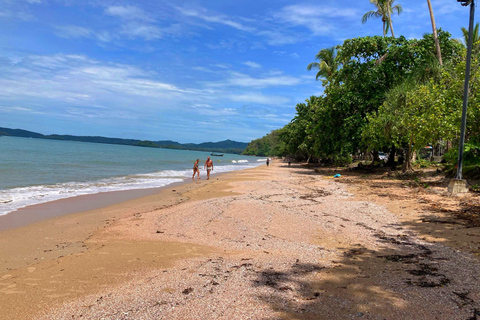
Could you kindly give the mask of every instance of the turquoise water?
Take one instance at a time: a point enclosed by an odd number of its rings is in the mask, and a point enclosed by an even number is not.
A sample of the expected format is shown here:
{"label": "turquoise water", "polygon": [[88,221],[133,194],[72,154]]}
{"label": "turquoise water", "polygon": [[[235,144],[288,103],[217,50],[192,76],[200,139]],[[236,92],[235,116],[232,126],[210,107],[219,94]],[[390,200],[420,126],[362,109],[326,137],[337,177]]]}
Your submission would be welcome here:
{"label": "turquoise water", "polygon": [[[191,178],[193,163],[198,158],[202,169],[209,152],[147,148],[117,145],[11,137],[1,136],[0,141],[0,216],[26,206],[80,195],[111,191],[152,188],[165,186],[169,184]],[[264,163],[264,159],[224,153],[224,157],[210,157],[214,162],[214,174],[254,167]],[[201,170],[201,177],[207,176],[205,170]]]}

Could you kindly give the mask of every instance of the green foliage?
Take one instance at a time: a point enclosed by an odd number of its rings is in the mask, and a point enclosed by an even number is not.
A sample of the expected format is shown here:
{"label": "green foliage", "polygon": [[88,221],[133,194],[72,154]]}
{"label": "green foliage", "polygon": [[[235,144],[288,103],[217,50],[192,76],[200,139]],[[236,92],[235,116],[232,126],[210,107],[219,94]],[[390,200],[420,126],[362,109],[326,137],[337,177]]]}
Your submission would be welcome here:
{"label": "green foliage", "polygon": [[[465,65],[465,49],[460,42],[452,39],[449,33],[439,30],[438,34],[444,65],[440,65],[435,56],[436,50],[433,35],[425,35],[422,39],[388,38],[377,36],[348,39],[334,49],[322,49],[316,57],[321,62],[309,64],[309,69],[319,68],[318,76],[324,79],[324,95],[319,97],[312,96],[303,103],[297,104],[295,118],[278,132],[281,154],[301,159],[322,159],[341,165],[350,163],[352,154],[362,151],[388,150],[393,146],[399,149],[406,149],[405,168],[411,167],[411,160],[416,150],[440,140],[451,140],[458,136]],[[471,82],[467,134],[467,141],[480,143],[480,65],[478,57],[474,57]],[[254,154],[271,152],[267,147],[262,141],[253,141],[252,146],[256,145]]]}
{"label": "green foliage", "polygon": [[[470,143],[465,143],[464,147],[463,160],[463,164],[467,166],[470,165],[480,165],[480,143],[478,142],[472,143],[474,142],[468,142]],[[458,148],[451,148],[446,154],[445,152],[444,158],[448,163],[455,164],[458,162]]]}
{"label": "green foliage", "polygon": [[424,159],[417,159],[419,160],[415,161],[414,165],[421,168],[426,168],[432,165],[433,164],[429,161]]}
{"label": "green foliage", "polygon": [[143,147],[160,148],[159,147],[156,143],[152,141],[144,140],[145,141],[141,141],[133,145]]}
{"label": "green foliage", "polygon": [[385,37],[389,30],[391,31],[392,37],[394,37],[393,25],[391,17],[392,13],[396,13],[399,14],[403,12],[403,9],[401,5],[393,5],[396,0],[369,0],[377,9],[376,11],[370,11],[365,14],[362,18],[362,23],[366,23],[369,19],[374,17],[377,18],[381,18],[383,25],[383,36]]}
{"label": "green foliage", "polygon": [[280,130],[275,130],[270,133],[262,138],[251,141],[247,147],[242,153],[244,155],[269,156],[283,156],[285,153],[284,148],[285,150],[284,143],[280,139],[280,134],[283,129],[278,129]]}
{"label": "green foliage", "polygon": [[320,50],[315,57],[316,60],[319,60],[319,62],[311,62],[307,67],[308,72],[309,71],[317,69],[318,71],[316,75],[316,80],[319,80],[319,78],[322,78],[322,84],[325,86],[333,79],[335,74],[338,69],[339,65],[338,61],[335,59],[336,55],[336,51],[335,47],[330,47],[332,48],[328,48]]}

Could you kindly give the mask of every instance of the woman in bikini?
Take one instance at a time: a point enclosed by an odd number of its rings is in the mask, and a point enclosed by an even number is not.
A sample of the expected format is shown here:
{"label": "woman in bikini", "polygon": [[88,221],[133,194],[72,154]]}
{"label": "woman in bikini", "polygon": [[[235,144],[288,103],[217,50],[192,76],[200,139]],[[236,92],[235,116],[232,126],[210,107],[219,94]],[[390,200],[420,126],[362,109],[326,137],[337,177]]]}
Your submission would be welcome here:
{"label": "woman in bikini", "polygon": [[200,179],[199,175],[200,173],[198,165],[199,167],[199,159],[197,159],[194,164],[193,169],[193,174],[192,178],[194,181],[195,173],[197,173],[197,178]]}

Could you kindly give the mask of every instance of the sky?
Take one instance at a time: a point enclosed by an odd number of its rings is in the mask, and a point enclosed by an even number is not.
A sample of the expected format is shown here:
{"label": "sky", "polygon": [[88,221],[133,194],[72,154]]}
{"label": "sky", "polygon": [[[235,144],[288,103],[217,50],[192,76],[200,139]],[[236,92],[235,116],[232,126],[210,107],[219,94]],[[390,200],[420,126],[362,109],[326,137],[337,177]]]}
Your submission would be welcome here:
{"label": "sky", "polygon": [[[373,19],[362,25],[362,15],[376,8],[367,0],[321,0],[311,1],[257,0],[135,0],[0,0],[0,127],[17,128],[48,134],[88,135],[149,140],[172,140],[184,143],[214,142],[228,139],[244,142],[259,138],[289,123],[295,115],[295,105],[314,95],[322,95],[321,81],[315,81],[316,71],[306,71],[307,65],[314,61],[319,50],[340,44],[346,39],[367,36],[382,35],[381,19]],[[426,0],[396,0],[403,8],[403,13],[393,17],[394,34],[416,39],[433,32]],[[438,28],[448,31],[456,38],[462,38],[461,27],[468,27],[469,9],[460,5],[456,0],[431,0]]]}

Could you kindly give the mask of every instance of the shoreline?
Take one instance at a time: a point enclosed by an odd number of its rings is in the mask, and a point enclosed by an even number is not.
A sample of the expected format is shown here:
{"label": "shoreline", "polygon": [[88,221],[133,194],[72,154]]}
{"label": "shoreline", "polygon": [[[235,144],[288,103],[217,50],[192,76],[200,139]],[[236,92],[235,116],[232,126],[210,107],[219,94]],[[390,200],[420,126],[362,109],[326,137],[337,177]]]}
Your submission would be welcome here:
{"label": "shoreline", "polygon": [[[274,160],[270,165],[226,173],[206,181],[198,181],[164,189],[157,194],[100,209],[58,217],[23,227],[0,232],[0,307],[4,318],[19,320],[106,319],[238,320],[243,319],[344,319],[348,318],[389,319],[466,319],[479,309],[480,290],[475,279],[480,278],[479,227],[464,226],[444,211],[429,210],[425,204],[451,209],[459,203],[453,198],[403,187],[403,181],[386,179],[383,175],[364,179],[361,174],[345,172],[340,179],[334,179],[331,170],[320,174],[301,165],[288,166]],[[466,292],[468,304],[462,304],[455,292]]]}
{"label": "shoreline", "polygon": [[[31,320],[37,312],[37,304],[49,309],[73,298],[80,298],[86,294],[100,290],[105,286],[115,286],[129,281],[126,275],[137,270],[171,267],[177,260],[208,254],[217,250],[206,245],[185,244],[180,241],[140,241],[133,239],[111,239],[102,235],[105,231],[121,222],[138,219],[141,215],[176,206],[181,203],[233,194],[231,192],[219,190],[210,195],[210,188],[213,183],[225,184],[240,172],[248,172],[259,167],[220,173],[212,176],[208,179],[194,180],[189,179],[160,188],[146,191],[154,194],[115,203],[95,209],[51,217],[28,225],[0,231],[0,297],[0,307],[6,319]],[[92,282],[85,290],[75,290],[71,292],[63,287],[59,288],[55,280],[42,284],[43,290],[64,292],[63,294],[44,297],[42,291],[35,290],[28,282],[34,274],[42,273],[41,278],[47,279],[66,275],[65,269],[74,270],[68,277],[69,281],[63,285],[70,287],[72,281],[83,287],[83,283]],[[68,207],[75,197],[50,202],[47,206],[62,208]],[[17,284],[23,278],[28,283],[20,290],[14,284],[15,289],[6,288],[1,285],[13,279]],[[142,261],[149,256],[156,251],[161,258],[146,266]],[[139,263],[133,263],[123,252],[126,247],[137,256]],[[115,266],[119,271],[111,275],[105,268],[105,265]],[[24,301],[29,304],[18,303],[18,294],[24,295]],[[61,267],[54,275],[55,268],[61,260]],[[91,282],[92,276],[101,280]],[[80,196],[89,199],[95,195]],[[102,255],[109,252],[107,259]],[[207,189],[203,194],[197,191]],[[106,196],[100,193],[99,197]],[[87,269],[82,268],[88,265]]]}
{"label": "shoreline", "polygon": [[[154,195],[164,189],[173,188],[177,186],[195,182],[191,179],[187,178],[182,181],[170,183],[164,186],[153,188],[136,189],[112,191],[81,195],[30,205],[20,208],[5,215],[0,215],[0,232],[16,228],[23,227],[50,219],[66,215],[95,210],[133,200]],[[223,172],[211,176],[212,179],[219,176],[233,172],[251,169],[256,167]]]}

